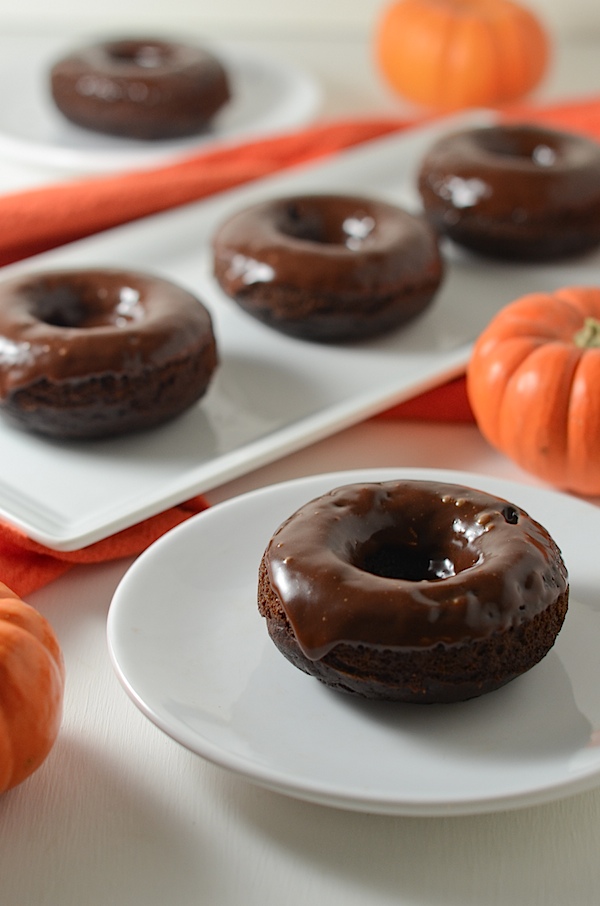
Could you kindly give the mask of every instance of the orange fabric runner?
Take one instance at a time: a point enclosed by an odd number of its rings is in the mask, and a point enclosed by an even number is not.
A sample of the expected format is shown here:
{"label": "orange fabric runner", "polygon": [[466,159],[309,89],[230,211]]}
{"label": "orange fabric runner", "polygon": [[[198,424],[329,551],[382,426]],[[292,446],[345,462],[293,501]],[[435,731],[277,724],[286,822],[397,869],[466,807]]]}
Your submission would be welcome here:
{"label": "orange fabric runner", "polygon": [[[217,148],[160,168],[115,175],[88,178],[7,195],[0,198],[0,265],[5,265],[75,240],[165,210],[180,206],[289,167],[326,157],[349,147],[415,125],[407,120],[371,119],[321,124],[303,130],[232,147]],[[0,578],[21,597],[51,581],[78,563],[94,563],[138,554],[163,533],[207,506],[200,496],[77,552],[62,553],[49,550],[0,520]],[[503,112],[507,118],[534,121],[600,138],[600,99],[591,98],[543,107],[519,106]],[[473,419],[461,378],[393,408],[381,417],[466,421]]]}
{"label": "orange fabric runner", "polygon": [[170,529],[206,508],[207,504],[203,497],[198,496],[178,506],[169,509],[140,523],[84,548],[70,552],[59,552],[51,550],[28,537],[16,528],[0,519],[0,575],[3,581],[21,598],[54,580],[78,564],[92,564],[137,555]]}

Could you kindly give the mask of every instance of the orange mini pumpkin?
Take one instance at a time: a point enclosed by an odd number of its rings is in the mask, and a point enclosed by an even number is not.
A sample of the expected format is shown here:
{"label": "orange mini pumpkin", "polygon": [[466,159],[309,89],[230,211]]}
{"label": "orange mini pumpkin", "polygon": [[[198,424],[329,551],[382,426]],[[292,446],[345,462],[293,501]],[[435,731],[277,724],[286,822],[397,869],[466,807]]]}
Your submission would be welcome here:
{"label": "orange mini pumpkin", "polygon": [[490,323],[475,343],[467,372],[467,389],[472,409],[479,428],[489,442],[527,471],[556,486],[589,496],[600,494],[600,287],[568,287],[551,293],[539,292],[524,296],[505,307]]}
{"label": "orange mini pumpkin", "polygon": [[512,0],[399,0],[385,8],[375,34],[375,54],[380,70],[393,89],[411,101],[439,112],[448,112],[468,107],[495,106],[521,98],[537,85],[547,69],[550,41],[544,26],[532,12]]}
{"label": "orange mini pumpkin", "polygon": [[64,664],[61,650],[53,630],[47,621],[39,612],[16,596],[8,587],[0,582],[0,793],[22,782],[40,766],[50,751],[56,739],[61,722],[64,685]]}

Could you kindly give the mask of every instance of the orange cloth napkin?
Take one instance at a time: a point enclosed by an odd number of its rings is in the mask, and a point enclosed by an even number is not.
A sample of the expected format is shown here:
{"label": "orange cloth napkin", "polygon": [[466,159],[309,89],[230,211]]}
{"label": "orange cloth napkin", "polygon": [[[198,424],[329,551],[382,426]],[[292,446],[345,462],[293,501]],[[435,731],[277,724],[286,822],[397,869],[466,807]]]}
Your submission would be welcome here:
{"label": "orange cloth napkin", "polygon": [[24,597],[62,575],[78,564],[92,564],[137,555],[170,529],[194,515],[207,508],[207,503],[202,496],[198,496],[109,537],[79,550],[68,552],[56,552],[28,538],[23,532],[0,519],[0,579],[19,596]]}
{"label": "orange cloth napkin", "polygon": [[[355,145],[411,126],[417,122],[387,118],[321,124],[299,131],[235,146],[220,147],[156,169],[82,179],[0,197],[0,265],[5,265],[150,214],[183,205],[283,169],[330,155]],[[203,498],[198,497],[77,552],[61,553],[43,547],[0,520],[0,578],[18,594],[23,596],[53,580],[78,563],[95,563],[138,554],[163,533],[207,506]],[[388,411],[384,417],[463,421],[472,419],[463,379],[457,379]],[[520,106],[504,111],[506,117],[540,122],[600,138],[600,98],[591,98],[544,107]]]}

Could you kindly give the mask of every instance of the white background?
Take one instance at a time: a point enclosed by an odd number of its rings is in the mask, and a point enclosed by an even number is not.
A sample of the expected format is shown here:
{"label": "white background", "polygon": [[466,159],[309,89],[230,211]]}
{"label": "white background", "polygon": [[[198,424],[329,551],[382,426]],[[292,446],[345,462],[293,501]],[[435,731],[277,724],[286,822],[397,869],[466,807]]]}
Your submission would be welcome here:
{"label": "white background", "polygon": [[[242,34],[248,37],[263,36],[267,34],[316,35],[333,38],[354,33],[364,34],[373,28],[388,0],[273,0],[203,0],[103,0],[102,4],[88,3],[75,4],[70,0],[22,0],[17,4],[9,4],[4,0],[0,14],[0,24],[9,28],[30,28],[34,23],[37,28],[106,28],[143,25],[177,29],[183,27],[206,33],[229,31],[234,36]],[[550,29],[563,35],[584,33],[589,36],[590,30],[600,32],[600,9],[597,0],[528,0],[530,8],[542,16]]]}

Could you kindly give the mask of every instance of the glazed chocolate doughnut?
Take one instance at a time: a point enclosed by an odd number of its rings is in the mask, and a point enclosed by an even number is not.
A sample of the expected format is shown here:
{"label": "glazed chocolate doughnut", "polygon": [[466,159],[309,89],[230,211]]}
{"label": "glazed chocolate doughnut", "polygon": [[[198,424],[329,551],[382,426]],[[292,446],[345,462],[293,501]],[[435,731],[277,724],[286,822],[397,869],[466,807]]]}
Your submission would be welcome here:
{"label": "glazed chocolate doughnut", "polygon": [[153,39],[128,38],[89,45],[57,61],[51,68],[50,79],[52,97],[57,107],[67,119],[88,130],[142,140],[171,139],[194,135],[203,131],[217,112],[230,98],[230,87],[226,70],[218,59],[204,48]]}
{"label": "glazed chocolate doughnut", "polygon": [[124,433],[160,424],[188,408],[205,393],[218,361],[210,314],[196,297],[169,281],[153,276],[114,269],[43,271],[0,283],[0,411],[17,425],[38,433],[61,438],[91,438]]}
{"label": "glazed chocolate doughnut", "polygon": [[363,339],[393,330],[423,311],[430,304],[442,280],[443,268],[435,233],[423,219],[382,201],[342,195],[301,195],[265,201],[236,213],[220,227],[213,238],[214,274],[223,291],[247,312],[269,326],[296,338],[327,342]]}
{"label": "glazed chocolate doughnut", "polygon": [[426,214],[436,229],[461,245],[484,255],[511,260],[540,261],[582,253],[600,244],[600,144],[584,137],[530,125],[497,125],[457,131],[438,140],[423,159],[418,177],[418,184]]}
{"label": "glazed chocolate doughnut", "polygon": [[550,650],[563,623],[568,604],[568,576],[558,547],[545,529],[514,504],[483,492],[447,483],[401,480],[343,486],[306,504],[278,528],[267,547],[259,569],[258,605],[274,644],[292,664],[331,687],[368,698],[421,703],[460,701],[493,691],[533,667]]}

